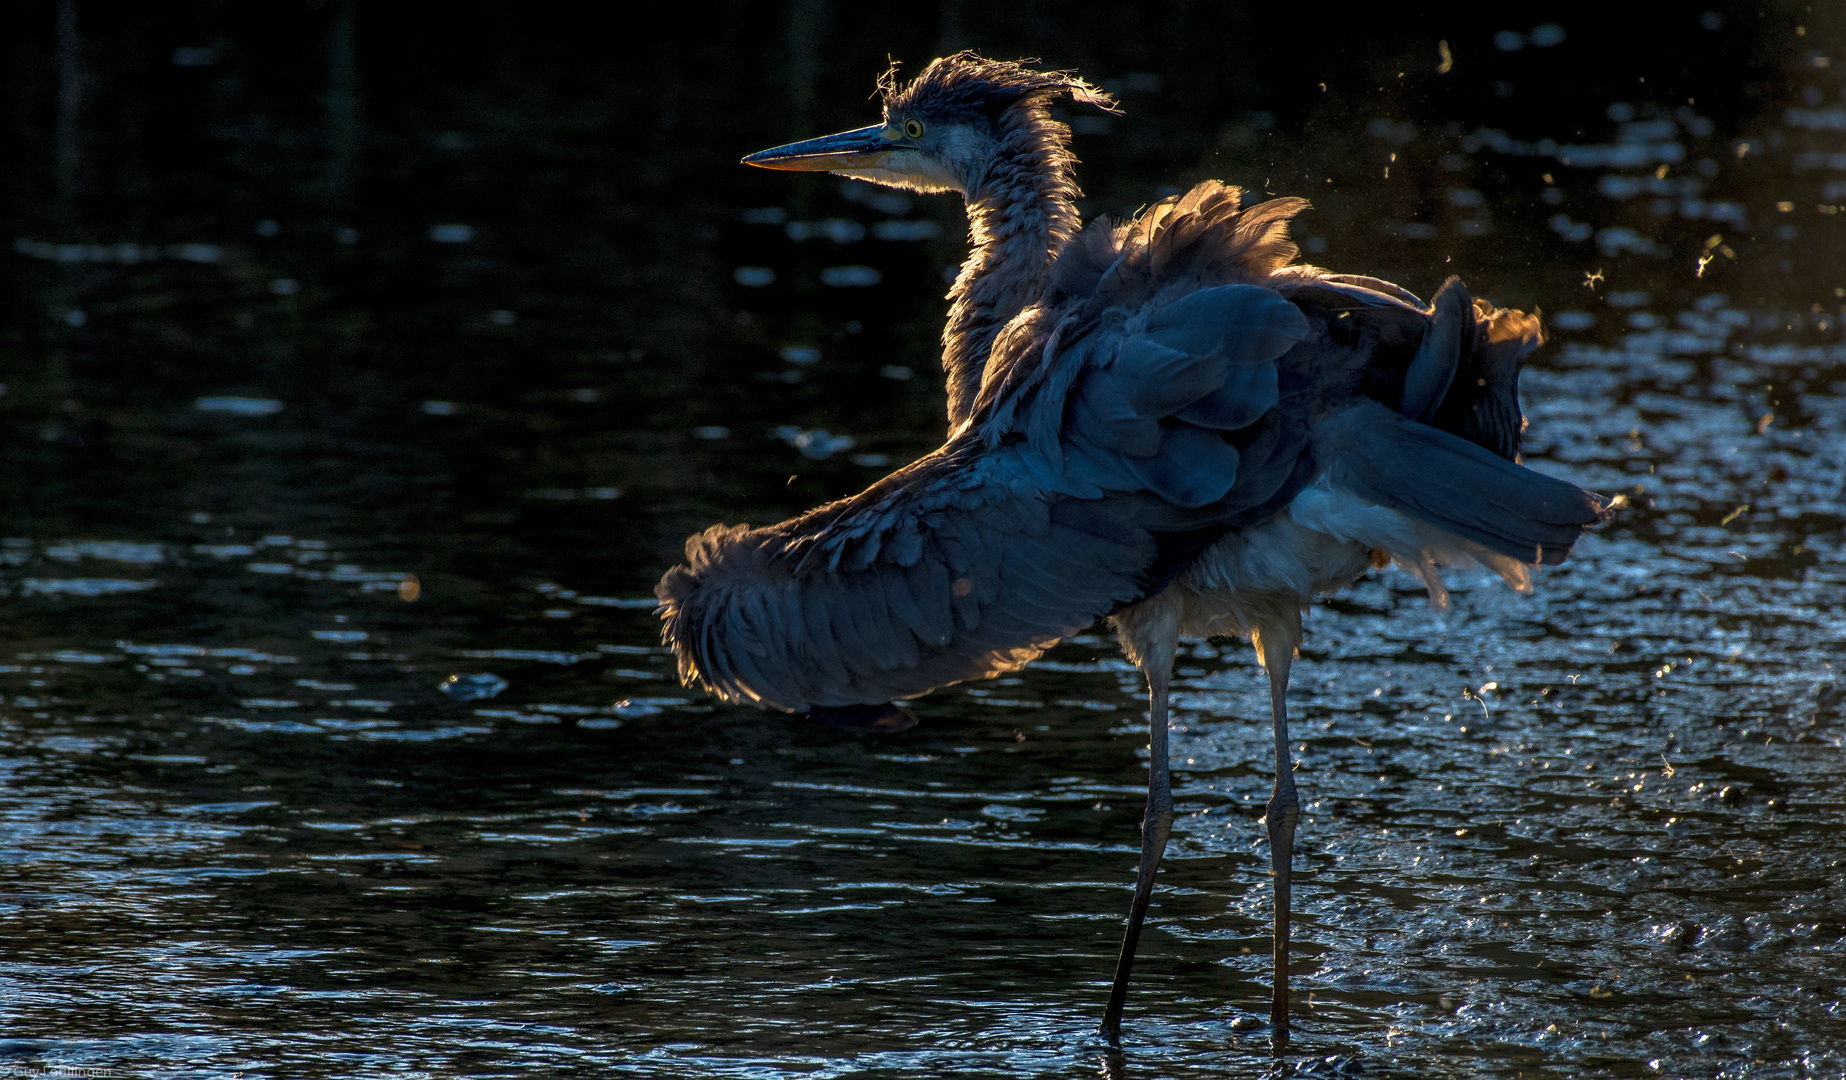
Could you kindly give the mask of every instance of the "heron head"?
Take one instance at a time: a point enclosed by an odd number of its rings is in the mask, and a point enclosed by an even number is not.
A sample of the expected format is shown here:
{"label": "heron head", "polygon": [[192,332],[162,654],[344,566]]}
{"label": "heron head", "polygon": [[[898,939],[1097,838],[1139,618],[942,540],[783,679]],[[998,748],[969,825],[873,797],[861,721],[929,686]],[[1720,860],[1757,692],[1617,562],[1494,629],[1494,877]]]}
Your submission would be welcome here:
{"label": "heron head", "polygon": [[934,60],[910,84],[899,86],[894,66],[880,79],[885,117],[879,124],[768,149],[742,158],[744,164],[779,170],[824,171],[918,192],[974,192],[996,158],[1010,145],[1009,134],[1022,130],[1069,132],[1046,115],[1049,102],[1061,96],[1114,112],[1112,96],[1068,72],[1040,72],[1018,62],[986,60],[969,51]]}

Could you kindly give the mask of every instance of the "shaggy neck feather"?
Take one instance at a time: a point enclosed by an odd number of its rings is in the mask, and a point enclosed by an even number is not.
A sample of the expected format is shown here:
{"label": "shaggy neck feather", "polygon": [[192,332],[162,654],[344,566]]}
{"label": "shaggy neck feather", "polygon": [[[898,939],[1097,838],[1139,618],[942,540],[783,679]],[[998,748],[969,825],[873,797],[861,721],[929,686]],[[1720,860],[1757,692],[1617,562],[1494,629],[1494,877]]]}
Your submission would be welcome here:
{"label": "shaggy neck feather", "polygon": [[1049,118],[1043,105],[1032,101],[1007,113],[998,147],[985,173],[966,191],[971,250],[949,295],[952,303],[943,338],[950,431],[956,430],[967,420],[978,394],[993,340],[1000,328],[1040,297],[1055,258],[1080,227],[1074,201],[1080,193],[1073,177],[1074,158],[1068,150],[1069,128]]}

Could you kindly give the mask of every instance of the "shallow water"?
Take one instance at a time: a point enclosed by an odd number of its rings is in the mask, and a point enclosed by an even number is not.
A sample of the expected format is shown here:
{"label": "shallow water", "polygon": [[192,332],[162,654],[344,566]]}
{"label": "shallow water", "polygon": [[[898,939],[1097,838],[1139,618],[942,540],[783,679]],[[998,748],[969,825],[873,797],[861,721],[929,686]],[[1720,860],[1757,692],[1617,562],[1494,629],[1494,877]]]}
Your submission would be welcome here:
{"label": "shallow water", "polygon": [[[1127,115],[1079,127],[1094,212],[1121,212],[1199,175],[1316,199],[1298,231],[1316,263],[1395,278],[1425,294],[1459,270],[1479,295],[1548,311],[1555,338],[1525,376],[1529,461],[1627,502],[1528,598],[1463,574],[1446,616],[1390,571],[1315,608],[1292,692],[1298,778],[1307,804],[1296,860],[1296,1045],[1278,1064],[1266,1035],[1269,876],[1259,818],[1270,772],[1264,680],[1241,643],[1191,644],[1178,670],[1173,762],[1179,811],[1117,1058],[1094,1035],[1133,873],[1146,758],[1142,687],[1099,628],[1017,675],[925,698],[917,730],[884,740],[714,705],[674,685],[648,592],[687,532],[716,520],[768,521],[857,488],[940,437],[941,395],[930,372],[942,277],[960,253],[956,208],[817,178],[737,175],[735,155],[801,132],[863,123],[871,55],[828,56],[800,117],[752,90],[750,65],[693,83],[695,61],[744,56],[764,28],[742,19],[716,44],[675,38],[631,71],[520,23],[438,31],[359,22],[368,107],[355,188],[330,194],[316,54],[291,52],[284,26],[130,25],[95,50],[208,48],[150,76],[154,139],[117,148],[103,119],[137,84],[103,79],[77,193],[14,209],[3,422],[0,912],[8,1064],[116,1069],[121,1075],[1154,1076],[1846,1076],[1846,689],[1839,684],[1846,481],[1845,120],[1838,27],[1682,29],[1680,47],[1757,66],[1655,92],[1611,74],[1535,107],[1525,87],[1613,50],[1586,22],[1564,43],[1495,52],[1490,27],[1442,31],[1493,77],[1373,100],[1360,76],[1297,108],[1292,82],[1235,90],[1146,59],[1153,29],[1065,53],[997,21],[983,44],[1079,64],[1123,90]],[[464,65],[497,33],[508,46],[498,75]],[[17,165],[15,191],[49,181]]]}

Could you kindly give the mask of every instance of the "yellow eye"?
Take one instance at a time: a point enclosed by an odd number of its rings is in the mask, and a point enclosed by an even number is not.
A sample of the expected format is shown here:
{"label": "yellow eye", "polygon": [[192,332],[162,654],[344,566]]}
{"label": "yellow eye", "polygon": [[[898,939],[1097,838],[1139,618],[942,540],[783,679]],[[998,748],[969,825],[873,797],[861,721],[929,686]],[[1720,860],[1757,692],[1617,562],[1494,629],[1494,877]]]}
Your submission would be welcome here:
{"label": "yellow eye", "polygon": [[924,126],[919,120],[913,119],[908,119],[904,125],[904,131],[907,136],[912,139],[920,138],[924,132]]}

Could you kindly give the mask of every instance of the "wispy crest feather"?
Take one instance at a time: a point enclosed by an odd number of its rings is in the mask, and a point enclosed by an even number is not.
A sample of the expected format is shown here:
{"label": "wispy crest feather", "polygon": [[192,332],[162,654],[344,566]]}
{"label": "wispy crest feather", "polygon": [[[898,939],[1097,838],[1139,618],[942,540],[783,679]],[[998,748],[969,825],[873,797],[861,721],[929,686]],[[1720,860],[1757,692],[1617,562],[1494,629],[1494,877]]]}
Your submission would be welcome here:
{"label": "wispy crest feather", "polygon": [[925,102],[934,115],[952,118],[997,120],[1003,112],[1030,97],[1047,99],[1065,94],[1077,103],[1091,105],[1111,113],[1119,111],[1112,95],[1068,70],[1039,71],[1029,66],[1038,60],[992,61],[969,50],[933,60],[906,87],[899,84],[895,60],[879,80],[879,90],[884,99],[887,118]]}

